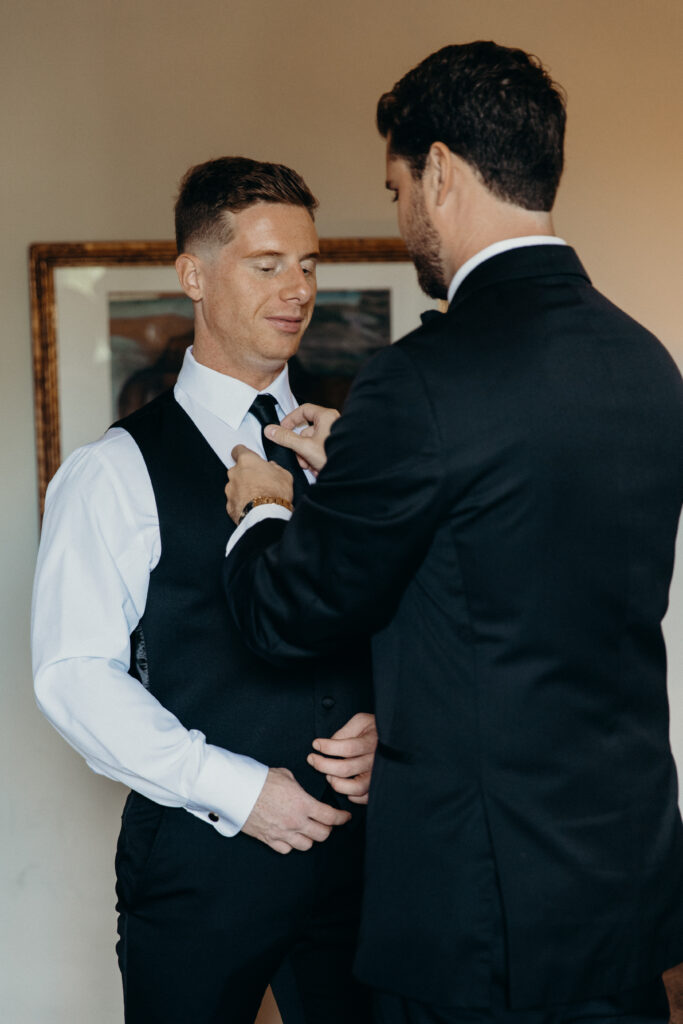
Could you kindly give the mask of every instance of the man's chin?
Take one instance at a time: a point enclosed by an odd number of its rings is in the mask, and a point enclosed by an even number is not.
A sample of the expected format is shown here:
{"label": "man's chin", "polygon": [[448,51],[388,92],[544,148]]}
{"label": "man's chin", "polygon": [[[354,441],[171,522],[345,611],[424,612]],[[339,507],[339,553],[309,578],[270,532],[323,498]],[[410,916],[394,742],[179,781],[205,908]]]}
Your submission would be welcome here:
{"label": "man's chin", "polygon": [[448,292],[445,286],[441,285],[422,289],[429,298],[437,300],[447,300]]}
{"label": "man's chin", "polygon": [[435,259],[426,258],[425,254],[421,252],[412,252],[408,246],[408,253],[415,266],[419,286],[426,295],[433,299],[447,299],[448,283],[444,279],[443,271],[439,262]]}
{"label": "man's chin", "polygon": [[418,283],[423,291],[430,299],[447,300],[448,289],[445,282],[435,277],[434,275],[422,273],[418,269]]}

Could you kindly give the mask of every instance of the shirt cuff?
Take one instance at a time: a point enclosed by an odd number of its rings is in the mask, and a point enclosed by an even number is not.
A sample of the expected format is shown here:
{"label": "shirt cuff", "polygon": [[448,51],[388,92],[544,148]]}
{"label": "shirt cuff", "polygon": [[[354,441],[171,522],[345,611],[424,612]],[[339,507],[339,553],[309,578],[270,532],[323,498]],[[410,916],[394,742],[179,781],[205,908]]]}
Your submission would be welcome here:
{"label": "shirt cuff", "polygon": [[202,820],[213,825],[221,835],[232,837],[239,832],[249,816],[264,785],[268,772],[268,767],[247,756],[236,754],[219,747],[207,744],[205,759],[193,789],[193,798],[186,806],[186,810]]}
{"label": "shirt cuff", "polygon": [[233,548],[239,541],[248,529],[259,522],[269,518],[278,518],[286,521],[290,519],[292,514],[291,511],[282,506],[275,503],[269,503],[256,506],[248,513],[232,534],[228,542],[226,550],[226,556],[229,555]]}

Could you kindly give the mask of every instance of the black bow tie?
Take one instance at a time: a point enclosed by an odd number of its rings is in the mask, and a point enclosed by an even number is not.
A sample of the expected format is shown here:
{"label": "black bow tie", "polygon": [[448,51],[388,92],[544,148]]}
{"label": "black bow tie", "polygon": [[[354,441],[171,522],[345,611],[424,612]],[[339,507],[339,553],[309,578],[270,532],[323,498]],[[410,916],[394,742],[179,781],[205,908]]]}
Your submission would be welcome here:
{"label": "black bow tie", "polygon": [[263,427],[272,424],[279,425],[279,419],[276,412],[276,400],[271,394],[258,394],[254,400],[249,410],[256,418],[262,427],[262,440],[265,454],[267,459],[274,462],[291,473],[293,478],[294,494],[294,504],[309,485],[305,473],[301,468],[293,451],[283,447],[272,441],[263,434]]}
{"label": "black bow tie", "polygon": [[428,309],[419,316],[423,325],[427,325],[445,316],[446,314],[436,309]]}

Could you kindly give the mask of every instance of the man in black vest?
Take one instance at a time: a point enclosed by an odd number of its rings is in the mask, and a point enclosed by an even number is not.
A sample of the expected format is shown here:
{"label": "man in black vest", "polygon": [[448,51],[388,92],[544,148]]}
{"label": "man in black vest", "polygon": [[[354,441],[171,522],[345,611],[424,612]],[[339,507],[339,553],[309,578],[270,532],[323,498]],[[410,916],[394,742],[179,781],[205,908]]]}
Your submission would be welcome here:
{"label": "man in black vest", "polygon": [[[191,169],[184,178],[176,207],[179,280],[195,307],[195,338],[174,388],[115,425],[102,439],[70,455],[49,487],[36,580],[33,631],[36,695],[42,709],[94,770],[130,785],[117,853],[118,949],[128,1024],[252,1024],[269,980],[286,1024],[325,1024],[367,1020],[367,995],[349,972],[358,922],[363,813],[374,741],[365,646],[352,644],[335,662],[315,661],[305,669],[273,669],[248,651],[227,613],[221,567],[232,526],[225,516],[223,489],[231,449],[238,440],[263,453],[262,429],[296,406],[285,368],[313,314],[318,243],[313,218],[316,201],[299,175],[283,166],[227,157]],[[288,451],[299,495],[310,483]]]}
{"label": "man in black vest", "polygon": [[[677,367],[656,338],[597,293],[573,250],[555,236],[550,213],[563,164],[564,99],[539,62],[518,50],[480,42],[443,48],[407,74],[378,104],[378,126],[387,143],[387,186],[397,202],[399,226],[427,294],[449,300],[449,309],[374,358],[358,377],[341,418],[332,426],[319,483],[289,523],[245,521],[225,564],[229,601],[250,645],[274,658],[303,657],[371,631],[379,741],[370,792],[365,892],[357,974],[377,989],[381,1024],[480,1022],[546,1024],[582,1020],[666,1021],[668,1013],[660,973],[683,960],[683,835],[669,738],[665,651],[662,634],[683,492],[683,387]],[[288,497],[287,477],[242,448],[228,487],[230,513],[237,519],[254,494]],[[313,439],[283,435],[316,465]]]}

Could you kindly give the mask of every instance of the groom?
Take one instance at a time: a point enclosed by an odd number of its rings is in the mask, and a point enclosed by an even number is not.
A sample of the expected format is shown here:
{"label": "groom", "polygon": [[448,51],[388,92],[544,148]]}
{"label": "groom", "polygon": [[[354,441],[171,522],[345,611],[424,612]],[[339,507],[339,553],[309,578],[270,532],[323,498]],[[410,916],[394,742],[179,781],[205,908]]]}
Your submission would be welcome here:
{"label": "groom", "polygon": [[[445,47],[406,74],[378,103],[378,127],[387,141],[387,186],[397,204],[398,224],[426,293],[449,300],[449,309],[374,358],[359,377],[326,446],[327,464],[288,525],[273,519],[250,526],[250,512],[232,539],[224,574],[235,619],[250,646],[278,661],[336,649],[358,635],[371,634],[379,741],[370,794],[365,899],[356,973],[377,989],[382,1024],[523,1024],[588,1020],[666,1021],[668,1014],[660,973],[683,959],[683,837],[668,730],[665,651],[660,625],[666,609],[683,488],[683,383],[673,361],[655,338],[596,291],[575,252],[554,234],[551,212],[563,165],[564,98],[538,61],[519,50],[479,42]],[[237,521],[252,498],[288,499],[288,475],[239,447],[227,490],[229,514]],[[326,433],[320,413],[310,410],[313,437],[287,441],[317,465],[314,442]]]}

